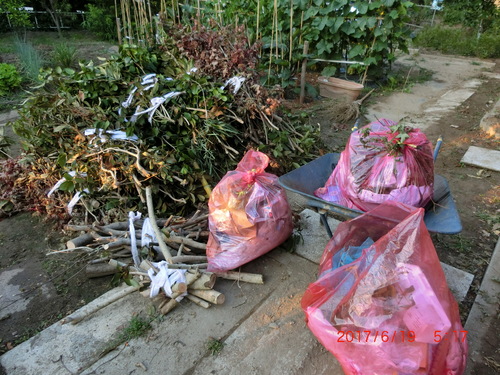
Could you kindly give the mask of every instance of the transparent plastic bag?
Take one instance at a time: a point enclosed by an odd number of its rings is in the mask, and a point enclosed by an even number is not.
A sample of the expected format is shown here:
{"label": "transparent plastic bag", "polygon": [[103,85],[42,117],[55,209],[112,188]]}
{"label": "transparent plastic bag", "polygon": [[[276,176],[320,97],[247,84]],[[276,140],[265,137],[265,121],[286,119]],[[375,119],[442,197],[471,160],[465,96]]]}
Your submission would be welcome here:
{"label": "transparent plastic bag", "polygon": [[[464,374],[467,354],[467,344],[466,333],[461,325],[458,306],[446,283],[446,279],[431,239],[423,221],[424,210],[395,202],[385,202],[373,210],[350,221],[341,223],[325,249],[320,263],[318,280],[310,285],[302,299],[302,307],[306,315],[308,327],[323,345],[337,358],[347,375],[440,374],[455,375]],[[355,255],[350,263],[340,264],[336,261],[344,251]],[[360,253],[351,251],[364,246]]]}
{"label": "transparent plastic bag", "polygon": [[210,233],[207,245],[208,270],[213,272],[230,270],[238,267],[264,254],[278,246],[290,236],[293,228],[292,215],[284,189],[279,184],[277,176],[264,172],[269,162],[267,155],[257,151],[250,150],[245,155],[235,170],[227,173],[214,189],[209,200],[209,225]]}
{"label": "transparent plastic bag", "polygon": [[371,123],[352,133],[345,149],[341,154],[339,162],[324,186],[315,191],[315,195],[325,200],[339,204],[343,206],[367,212],[388,199],[417,207],[423,207],[431,200],[433,192],[434,172],[433,151],[430,143],[422,132],[418,129],[408,128],[386,119]]}

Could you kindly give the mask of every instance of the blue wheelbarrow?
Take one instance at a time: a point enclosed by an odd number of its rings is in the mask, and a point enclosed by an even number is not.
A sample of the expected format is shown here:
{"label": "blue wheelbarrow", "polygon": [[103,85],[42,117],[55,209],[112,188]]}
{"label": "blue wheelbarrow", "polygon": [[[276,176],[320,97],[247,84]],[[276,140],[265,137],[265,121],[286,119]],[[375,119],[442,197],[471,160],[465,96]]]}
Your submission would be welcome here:
{"label": "blue wheelbarrow", "polygon": [[[322,213],[321,219],[329,236],[332,237],[332,233],[327,223],[325,212],[329,212],[340,216],[346,219],[353,218],[365,213],[359,210],[352,209],[330,202],[324,200],[315,196],[314,191],[319,188],[324,186],[338,162],[340,157],[340,153],[330,153],[316,159],[305,165],[279,177],[279,182],[282,187],[291,192],[294,192],[307,199],[307,205]],[[462,225],[452,196],[446,179],[439,175],[435,175],[433,199],[425,209],[424,221],[429,232],[448,234],[456,234],[462,231]],[[436,147],[434,157],[436,157],[438,149]]]}

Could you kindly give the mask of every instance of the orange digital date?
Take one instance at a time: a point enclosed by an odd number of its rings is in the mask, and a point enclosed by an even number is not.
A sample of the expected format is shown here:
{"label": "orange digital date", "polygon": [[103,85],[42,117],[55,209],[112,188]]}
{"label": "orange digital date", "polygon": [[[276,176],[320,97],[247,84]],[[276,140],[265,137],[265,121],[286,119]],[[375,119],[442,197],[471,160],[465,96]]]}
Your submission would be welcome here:
{"label": "orange digital date", "polygon": [[407,331],[403,330],[397,331],[378,331],[364,330],[362,331],[359,330],[355,331],[339,331],[340,337],[338,337],[337,342],[360,342],[367,343],[380,341],[385,342],[414,342],[416,338],[414,331]]}

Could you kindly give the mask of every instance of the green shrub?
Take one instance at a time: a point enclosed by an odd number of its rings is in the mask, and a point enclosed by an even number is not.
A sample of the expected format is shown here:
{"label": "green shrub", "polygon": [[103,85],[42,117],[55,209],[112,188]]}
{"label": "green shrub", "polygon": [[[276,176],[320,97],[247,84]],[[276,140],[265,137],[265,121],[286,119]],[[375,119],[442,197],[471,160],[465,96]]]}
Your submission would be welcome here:
{"label": "green shrub", "polygon": [[479,40],[477,40],[475,47],[475,55],[482,58],[496,58],[500,57],[500,34],[494,33],[485,33],[480,36]]}
{"label": "green shrub", "polygon": [[53,56],[53,61],[54,65],[63,67],[64,68],[70,67],[74,67],[77,61],[77,51],[75,47],[69,46],[65,43],[62,43],[54,47]]}
{"label": "green shrub", "polygon": [[15,66],[11,64],[4,63],[0,63],[0,97],[7,94],[20,85],[21,81],[21,77]]}
{"label": "green shrub", "polygon": [[[267,89],[254,83],[259,78],[246,73],[247,78],[239,92],[221,87],[226,80],[203,74],[201,67],[194,75],[191,71],[192,63],[177,52],[175,40],[166,39],[165,43],[155,50],[123,45],[118,54],[96,66],[93,62],[81,63],[79,70],[58,67],[42,71],[43,82],[19,111],[21,117],[14,125],[14,132],[23,138],[23,147],[42,170],[50,169],[50,178],[67,178],[56,198],[67,202],[65,194],[88,189],[86,196],[95,200],[94,214],[120,215],[128,209],[143,209],[137,188],[143,195],[141,186],[151,186],[155,197],[156,210],[160,213],[181,213],[206,200],[203,178],[213,186],[228,170],[232,170],[247,148],[252,147],[262,151],[274,158],[271,167],[283,172],[299,166],[317,155],[320,142],[318,128],[307,124],[304,118],[277,109],[279,102]],[[99,139],[84,135],[89,128],[99,132],[109,130],[124,130],[129,135],[137,135],[137,141],[109,140],[103,143]],[[140,109],[146,109],[161,98],[165,99],[149,114],[135,115]],[[157,73],[153,81],[142,82],[146,73]],[[68,171],[83,172],[78,176],[72,177]],[[64,207],[64,204],[55,203],[52,207]]]}
{"label": "green shrub", "polygon": [[83,27],[88,30],[92,32],[100,38],[104,40],[113,41],[117,41],[117,33],[114,13],[108,13],[110,12],[114,12],[113,8],[108,10],[88,3],[85,22],[83,23]]}
{"label": "green shrub", "polygon": [[452,27],[435,26],[427,28],[421,31],[413,41],[414,46],[434,49],[446,54],[450,54],[468,56],[476,56],[482,58],[495,58],[500,56],[500,36],[495,33],[483,33],[478,40],[477,34],[474,30]]}

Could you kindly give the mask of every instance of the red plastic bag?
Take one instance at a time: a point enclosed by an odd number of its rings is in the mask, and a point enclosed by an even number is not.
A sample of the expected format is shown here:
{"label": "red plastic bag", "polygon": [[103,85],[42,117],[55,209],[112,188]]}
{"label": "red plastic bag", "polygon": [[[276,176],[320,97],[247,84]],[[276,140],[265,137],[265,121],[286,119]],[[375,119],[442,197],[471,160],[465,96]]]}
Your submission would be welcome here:
{"label": "red plastic bag", "polygon": [[433,152],[431,145],[424,134],[419,129],[405,128],[388,119],[383,119],[378,122],[373,122],[351,134],[346,149],[342,152],[338,163],[324,187],[317,189],[315,195],[325,200],[333,202],[343,206],[367,212],[388,199],[418,207],[423,207],[431,200],[433,192],[434,172]]}
{"label": "red plastic bag", "polygon": [[293,226],[291,210],[284,189],[279,185],[278,178],[274,175],[264,172],[269,162],[267,155],[257,151],[250,150],[245,155],[235,170],[227,173],[214,189],[209,200],[209,225],[210,233],[207,245],[208,271],[214,272],[232,270],[264,254],[278,246],[288,238],[292,232]]}
{"label": "red plastic bag", "polygon": [[[468,348],[466,334],[461,324],[458,306],[447,285],[445,277],[432,241],[423,221],[424,210],[395,202],[386,202],[375,209],[350,221],[341,223],[325,249],[320,264],[318,281],[310,284],[302,299],[302,307],[306,315],[308,327],[318,339],[339,361],[346,375],[418,374],[457,375],[464,373]],[[336,262],[344,251],[356,255],[350,263],[342,265]],[[356,250],[369,239],[375,241],[360,252]]]}

